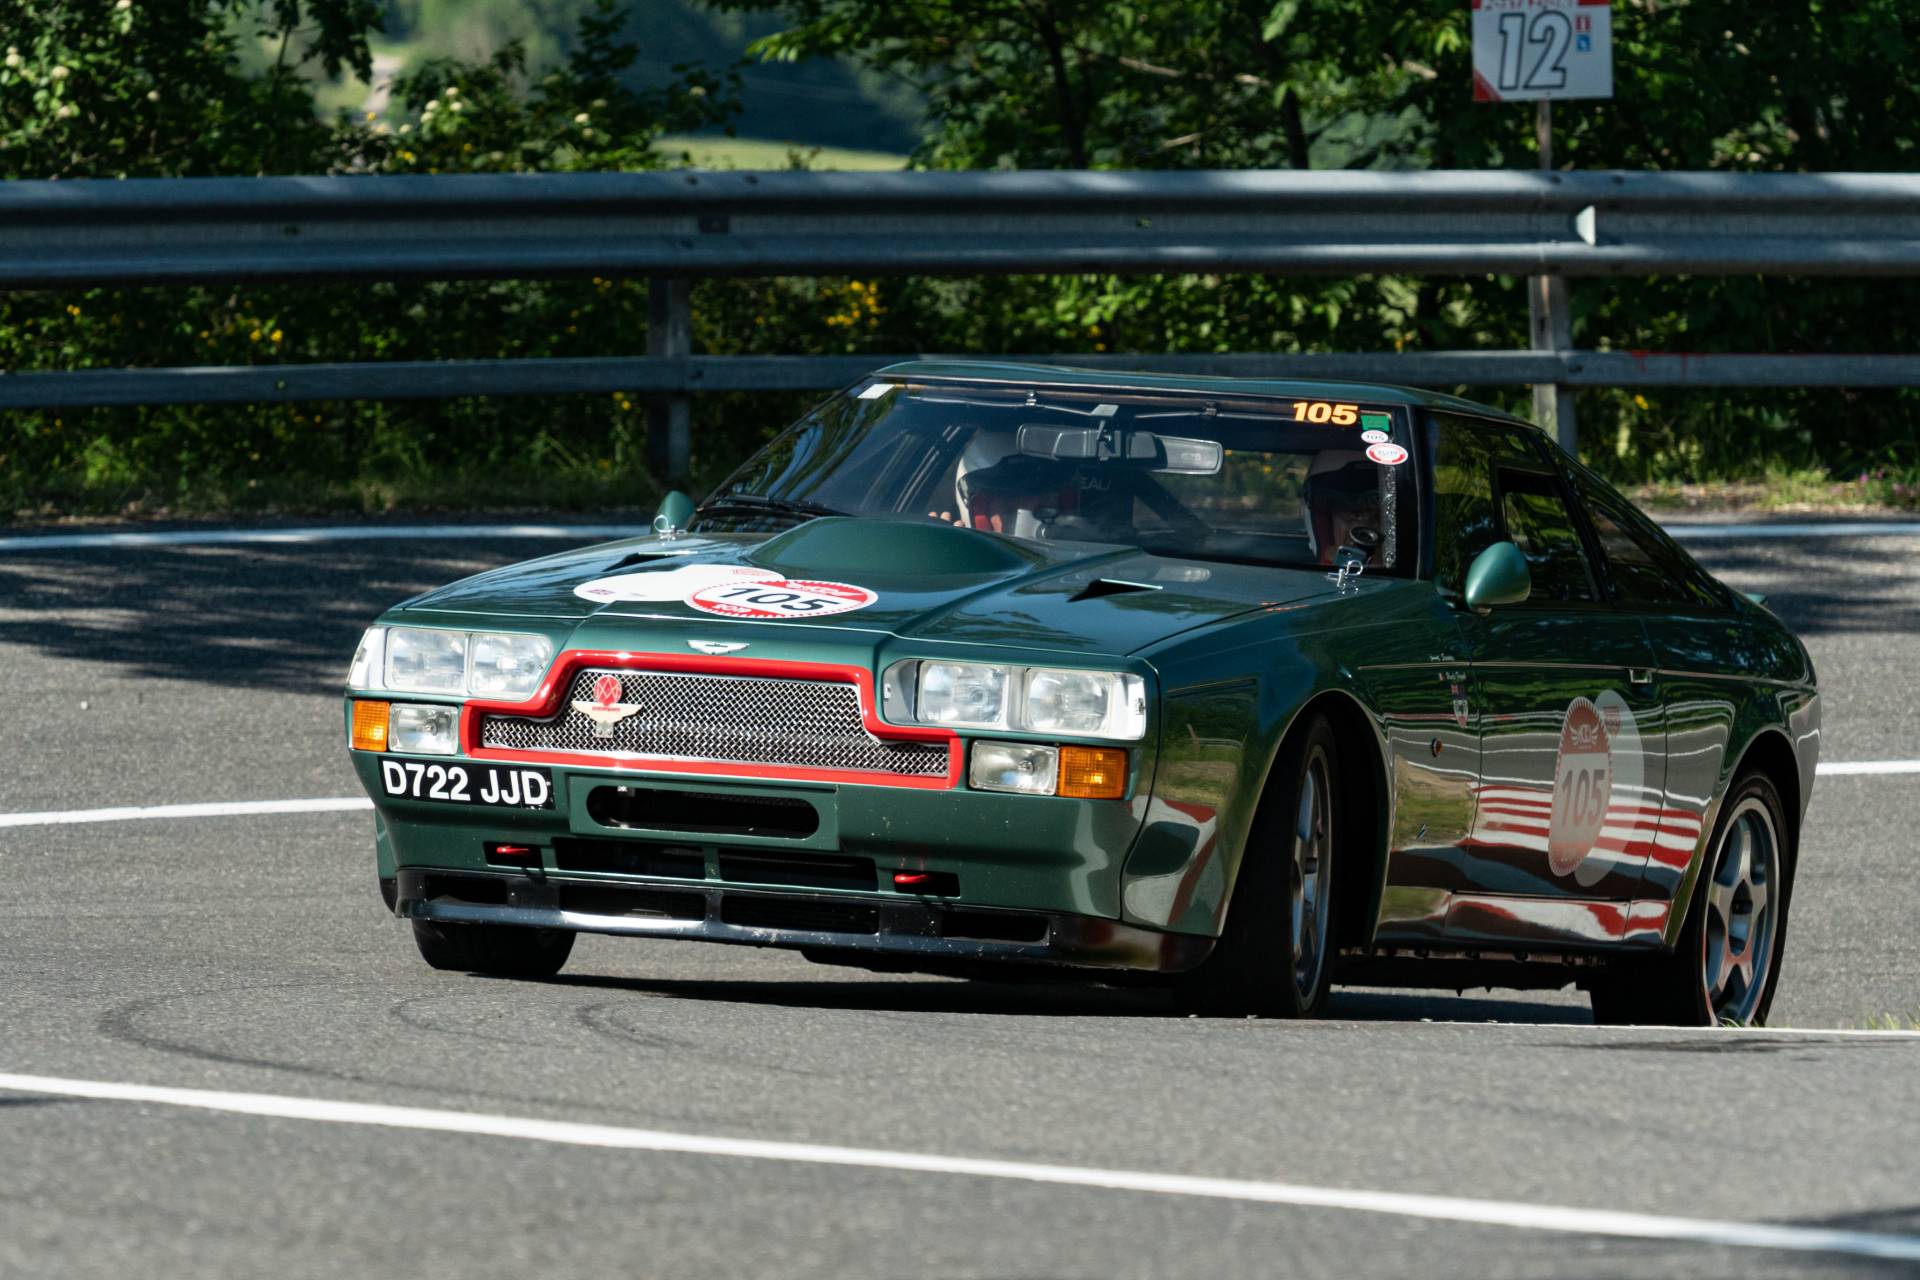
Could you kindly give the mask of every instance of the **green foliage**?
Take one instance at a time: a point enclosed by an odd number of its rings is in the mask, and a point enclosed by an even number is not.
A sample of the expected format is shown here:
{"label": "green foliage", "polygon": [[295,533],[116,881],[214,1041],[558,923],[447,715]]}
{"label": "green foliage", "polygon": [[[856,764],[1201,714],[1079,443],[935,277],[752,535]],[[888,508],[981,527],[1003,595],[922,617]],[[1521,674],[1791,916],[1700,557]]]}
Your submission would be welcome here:
{"label": "green foliage", "polygon": [[[800,63],[755,63],[744,70],[738,132],[776,148],[772,158],[776,167],[786,145],[906,152],[918,139],[921,109],[917,95],[897,82],[837,60],[815,59]],[[594,0],[388,0],[386,35],[378,51],[411,64],[433,57],[481,58],[515,40],[525,48],[528,68],[537,76],[565,62],[579,16]],[[717,12],[697,0],[647,0],[634,17],[640,53],[621,78],[641,88],[672,78],[676,64],[702,64],[717,68],[737,63],[749,41],[779,26],[777,17]]]}
{"label": "green foliage", "polygon": [[[48,88],[35,110],[11,119],[0,161],[10,176],[332,171],[358,173],[649,168],[664,162],[652,144],[664,131],[724,122],[736,105],[731,79],[691,68],[650,92],[636,92],[619,78],[633,51],[619,36],[623,16],[604,0],[585,14],[568,62],[528,85],[517,46],[475,64],[437,59],[406,74],[394,91],[409,118],[399,124],[315,117],[310,78],[293,72],[364,65],[371,10],[357,0],[234,6],[206,1],[150,20],[145,7],[100,5],[90,18],[109,29],[91,45],[86,21],[64,22],[66,5],[19,8],[11,29],[36,29],[41,39],[3,73]],[[644,406],[620,394],[535,403],[506,400],[349,405],[170,406],[12,413],[0,433],[0,509],[37,514],[91,510],[358,507],[468,501],[517,505],[647,505],[654,493],[643,463]],[[430,360],[479,355],[578,356],[629,354],[647,319],[643,282],[594,281],[391,284],[354,286],[94,290],[0,295],[0,365],[10,369],[193,366],[339,360]],[[235,35],[249,24],[278,37],[287,56],[251,74],[242,70]],[[185,49],[194,60],[164,78],[174,103],[149,103],[145,60]],[[97,123],[117,112],[126,137],[105,160],[95,137],[69,122]],[[282,104],[281,117],[230,130],[228,124],[261,103]],[[138,130],[153,107],[165,125]],[[543,477],[538,494],[527,488],[528,470]],[[90,107],[67,112],[76,91]]]}
{"label": "green foliage", "polygon": [[[1119,168],[1532,167],[1531,111],[1469,100],[1468,7],[1457,0],[1131,0],[715,0],[734,22],[784,25],[752,48],[775,63],[834,57],[897,80],[928,103],[928,126],[914,163],[931,168]],[[665,163],[660,136],[736,120],[741,73],[684,66],[636,81],[639,54],[610,0],[542,0],[529,14],[585,14],[572,36],[417,62],[395,84],[387,119],[319,118],[314,84],[348,70],[365,77],[380,10],[373,0],[0,0],[0,29],[14,33],[0,72],[0,175],[19,177],[195,174],[497,172],[649,168]],[[529,401],[124,409],[13,415],[0,435],[0,503],[26,511],[458,501],[647,505],[642,405],[616,396]],[[1051,278],[702,281],[695,291],[695,350],[718,353],[1115,353],[1513,348],[1526,343],[1522,282],[1507,278],[1055,277]],[[1622,0],[1615,5],[1616,99],[1556,107],[1556,158],[1577,167],[1904,171],[1912,168],[1920,59],[1904,0],[1757,7],[1746,0]],[[0,297],[0,365],[12,369],[633,353],[645,329],[644,285],[607,281],[97,291]],[[1885,502],[1920,505],[1920,430],[1913,392],[1784,390],[1742,393],[1604,391],[1580,396],[1584,454],[1618,478],[1681,493],[1692,481],[1737,478],[1807,501],[1837,487]],[[1575,281],[1574,343],[1603,349],[1901,352],[1920,344],[1920,290],[1910,281],[1729,279]],[[697,399],[696,477],[715,478],[795,413],[807,396],[706,396]],[[1524,388],[1475,394],[1524,410]]]}
{"label": "green foliage", "polygon": [[[1068,0],[963,5],[935,0],[718,0],[726,7],[784,13],[790,26],[754,46],[762,58],[848,57],[909,80],[926,93],[934,123],[916,159],[934,168],[1089,168],[1533,167],[1532,111],[1470,101],[1469,7],[1457,1],[1197,0],[1127,3]],[[1616,97],[1557,107],[1556,159],[1582,168],[1909,171],[1920,104],[1915,24],[1905,0],[1755,6],[1745,0],[1625,0],[1614,7]],[[1525,346],[1525,299],[1516,280],[1089,279],[901,286],[956,298],[965,339],[949,349],[1075,349],[1155,351],[1440,349]],[[1778,467],[1920,468],[1915,394],[1785,390],[1765,393],[1594,393],[1581,396],[1585,453],[1624,479],[1670,482]],[[1847,352],[1912,350],[1920,286],[1910,281],[1809,281],[1731,278],[1575,282],[1574,345],[1608,349]]]}

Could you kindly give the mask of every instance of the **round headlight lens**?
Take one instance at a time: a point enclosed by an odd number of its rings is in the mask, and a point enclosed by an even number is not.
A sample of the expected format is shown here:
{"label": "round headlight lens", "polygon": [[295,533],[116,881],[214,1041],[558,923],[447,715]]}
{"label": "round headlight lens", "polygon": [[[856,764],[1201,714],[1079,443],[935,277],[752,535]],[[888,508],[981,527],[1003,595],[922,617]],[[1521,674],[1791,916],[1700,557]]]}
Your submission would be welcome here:
{"label": "round headlight lens", "polygon": [[472,656],[468,691],[477,695],[527,696],[534,692],[552,657],[553,644],[546,636],[523,634],[482,634],[472,636]]}
{"label": "round headlight lens", "polygon": [[388,634],[386,660],[386,688],[394,690],[459,694],[465,690],[467,633],[415,628],[394,628]]}
{"label": "round headlight lens", "polygon": [[1144,682],[1138,676],[1122,673],[1039,668],[1025,672],[1022,727],[1032,732],[1132,740],[1140,738],[1145,732]]}
{"label": "round headlight lens", "polygon": [[918,718],[924,722],[963,727],[1000,727],[1006,724],[1007,672],[1005,668],[980,664],[925,662],[920,667],[917,706]]}
{"label": "round headlight lens", "polygon": [[1035,732],[1083,734],[1099,732],[1108,722],[1109,709],[1117,694],[1115,677],[1105,673],[1044,669],[1027,672],[1025,697],[1026,727]]}

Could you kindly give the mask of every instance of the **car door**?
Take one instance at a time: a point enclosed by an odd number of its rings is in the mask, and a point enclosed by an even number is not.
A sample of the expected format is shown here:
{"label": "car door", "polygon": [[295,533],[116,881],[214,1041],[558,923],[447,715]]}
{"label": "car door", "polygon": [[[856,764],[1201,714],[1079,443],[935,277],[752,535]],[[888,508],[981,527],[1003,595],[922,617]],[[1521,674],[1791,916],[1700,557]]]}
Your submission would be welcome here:
{"label": "car door", "polygon": [[1463,614],[1480,748],[1475,821],[1461,861],[1462,886],[1448,915],[1447,937],[1465,942],[1600,944],[1623,938],[1646,856],[1647,808],[1659,806],[1665,761],[1652,682],[1653,654],[1638,616],[1614,607],[1602,593],[1583,516],[1538,432],[1514,425],[1435,414],[1442,449],[1490,476],[1496,534],[1518,546],[1528,563],[1533,587],[1526,602]]}
{"label": "car door", "polygon": [[1665,742],[1664,794],[1657,811],[1657,829],[1646,833],[1642,880],[1633,909],[1630,933],[1634,941],[1654,942],[1670,935],[1670,912],[1700,845],[1733,730],[1737,684],[1726,679],[1728,657],[1747,650],[1751,640],[1723,586],[1715,581],[1648,519],[1591,472],[1565,460],[1567,474],[1590,519],[1604,583],[1617,608],[1637,614],[1645,628],[1652,653],[1658,716]]}

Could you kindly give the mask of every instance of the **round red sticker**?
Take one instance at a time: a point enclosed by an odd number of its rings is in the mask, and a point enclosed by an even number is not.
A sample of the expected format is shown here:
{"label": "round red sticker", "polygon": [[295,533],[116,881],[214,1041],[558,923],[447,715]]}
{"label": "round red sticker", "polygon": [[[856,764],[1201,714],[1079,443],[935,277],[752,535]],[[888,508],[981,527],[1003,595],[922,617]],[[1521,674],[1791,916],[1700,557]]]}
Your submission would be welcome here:
{"label": "round red sticker", "polygon": [[876,602],[877,594],[865,588],[837,582],[781,579],[770,581],[712,584],[685,596],[685,603],[696,610],[725,617],[759,620],[805,620],[862,609]]}
{"label": "round red sticker", "polygon": [[1611,737],[1606,723],[1594,703],[1583,697],[1574,699],[1564,718],[1555,770],[1548,850],[1549,865],[1556,875],[1569,875],[1586,859],[1600,836],[1611,800],[1613,779]]}
{"label": "round red sticker", "polygon": [[1371,444],[1366,451],[1366,456],[1376,463],[1384,465],[1400,465],[1407,460],[1408,454],[1405,447],[1389,442]]}

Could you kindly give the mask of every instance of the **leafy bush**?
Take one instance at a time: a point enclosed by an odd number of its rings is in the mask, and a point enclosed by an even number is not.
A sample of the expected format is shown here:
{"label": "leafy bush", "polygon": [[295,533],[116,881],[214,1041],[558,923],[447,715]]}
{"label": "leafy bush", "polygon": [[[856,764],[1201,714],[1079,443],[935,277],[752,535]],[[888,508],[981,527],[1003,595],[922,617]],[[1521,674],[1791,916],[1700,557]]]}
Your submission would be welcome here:
{"label": "leafy bush", "polygon": [[[835,55],[916,83],[930,104],[921,167],[1530,167],[1530,114],[1468,101],[1466,8],[1455,1],[1290,0],[1043,0],[1012,7],[955,6],[940,0],[723,0],[719,7],[778,11],[790,26],[755,49],[766,58]],[[316,80],[348,70],[368,75],[375,0],[0,0],[0,178],[319,173],[366,174],[646,169],[670,163],[659,137],[728,123],[739,107],[738,69],[677,68],[666,83],[636,88],[623,15],[604,0],[585,14],[563,63],[534,65],[518,42],[477,61],[435,59],[409,69],[394,86],[389,120],[315,113]],[[68,512],[462,505],[647,506],[656,488],[645,468],[645,406],[630,395],[518,399],[15,412],[0,429],[0,508],[36,517]],[[694,289],[695,350],[723,354],[1196,352],[1509,348],[1525,345],[1525,299],[1518,279],[1187,277],[705,280]],[[1617,98],[1559,109],[1559,155],[1585,168],[1908,169],[1920,83],[1901,0],[1807,7],[1700,0],[1616,5]],[[0,366],[9,370],[633,354],[645,341],[645,282],[598,280],[61,291],[0,296]],[[1920,448],[1912,391],[1584,392],[1582,452],[1621,479],[1658,486],[1737,478],[1813,494],[1809,473],[1898,504],[1920,502]],[[1914,347],[1920,290],[1909,280],[1815,281],[1722,279],[1574,282],[1575,345],[1654,350],[1906,351]],[[811,398],[712,394],[696,398],[695,483],[710,483]],[[1477,396],[1524,410],[1522,387]]]}

